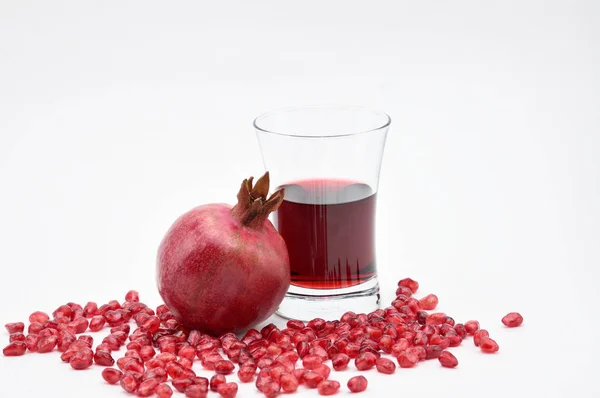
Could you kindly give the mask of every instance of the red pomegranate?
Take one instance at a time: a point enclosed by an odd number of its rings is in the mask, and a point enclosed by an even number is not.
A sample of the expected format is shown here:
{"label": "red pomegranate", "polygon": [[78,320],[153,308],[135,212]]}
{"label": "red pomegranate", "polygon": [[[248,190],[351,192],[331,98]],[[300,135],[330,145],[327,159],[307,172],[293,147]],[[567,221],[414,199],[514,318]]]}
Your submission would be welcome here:
{"label": "red pomegranate", "polygon": [[278,208],[284,198],[284,190],[280,189],[267,199],[269,187],[269,176],[268,172],[253,185],[253,177],[244,180],[237,196],[238,202],[234,207],[224,204],[210,204],[197,207],[178,218],[165,235],[159,247],[157,261],[157,281],[160,295],[181,324],[187,327],[215,335],[230,331],[238,332],[264,320],[276,311],[290,285],[290,273],[288,253],[284,241],[267,218],[270,213]]}

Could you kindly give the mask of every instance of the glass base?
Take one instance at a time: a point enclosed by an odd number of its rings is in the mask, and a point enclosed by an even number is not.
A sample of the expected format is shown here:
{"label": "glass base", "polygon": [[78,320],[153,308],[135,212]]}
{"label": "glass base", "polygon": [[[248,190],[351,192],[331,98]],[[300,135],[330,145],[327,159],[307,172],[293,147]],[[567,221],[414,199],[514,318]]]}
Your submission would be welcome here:
{"label": "glass base", "polygon": [[345,312],[350,311],[357,313],[368,313],[379,308],[380,297],[378,281],[375,277],[359,285],[348,288],[336,289],[310,289],[291,285],[286,296],[278,309],[277,314],[285,318],[307,321],[318,317],[327,320],[332,320],[339,319]]}

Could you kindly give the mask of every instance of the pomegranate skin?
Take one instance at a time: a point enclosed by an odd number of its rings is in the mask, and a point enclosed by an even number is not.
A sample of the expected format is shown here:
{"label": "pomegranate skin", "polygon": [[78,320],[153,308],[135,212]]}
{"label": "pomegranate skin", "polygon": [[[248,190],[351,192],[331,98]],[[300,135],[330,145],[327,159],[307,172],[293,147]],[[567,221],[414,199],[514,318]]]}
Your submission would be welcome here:
{"label": "pomegranate skin", "polygon": [[160,295],[180,323],[186,327],[217,335],[227,332],[238,332],[264,320],[276,311],[290,285],[290,273],[288,253],[283,239],[266,217],[258,224],[248,226],[232,215],[232,207],[225,204],[210,204],[194,208],[177,219],[165,236],[159,247],[157,259],[157,282]]}

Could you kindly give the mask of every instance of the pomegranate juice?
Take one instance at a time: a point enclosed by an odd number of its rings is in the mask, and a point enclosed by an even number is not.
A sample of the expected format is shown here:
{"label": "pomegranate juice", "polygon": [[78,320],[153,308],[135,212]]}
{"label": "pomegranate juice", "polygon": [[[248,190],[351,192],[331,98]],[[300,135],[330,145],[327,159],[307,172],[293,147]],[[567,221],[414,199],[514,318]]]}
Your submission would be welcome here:
{"label": "pomegranate juice", "polygon": [[275,225],[285,241],[289,252],[292,285],[314,289],[331,289],[351,287],[364,282],[376,275],[374,230],[376,195],[368,185],[346,181],[332,180],[309,180],[285,185],[285,199],[275,214]]}

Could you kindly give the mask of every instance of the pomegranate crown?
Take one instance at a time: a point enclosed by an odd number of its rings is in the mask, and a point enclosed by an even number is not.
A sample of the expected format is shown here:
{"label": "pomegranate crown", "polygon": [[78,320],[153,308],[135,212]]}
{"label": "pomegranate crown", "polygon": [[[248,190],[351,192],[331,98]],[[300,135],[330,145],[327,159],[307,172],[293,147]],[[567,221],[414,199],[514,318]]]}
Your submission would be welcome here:
{"label": "pomegranate crown", "polygon": [[253,187],[253,177],[252,176],[244,180],[237,195],[238,203],[232,208],[232,215],[240,220],[243,225],[254,227],[261,226],[270,213],[276,210],[282,204],[284,197],[284,189],[280,188],[267,199],[270,182],[269,172],[267,171],[264,175],[257,180]]}

